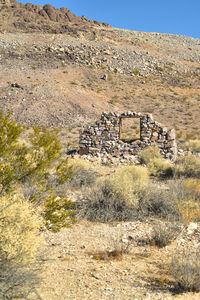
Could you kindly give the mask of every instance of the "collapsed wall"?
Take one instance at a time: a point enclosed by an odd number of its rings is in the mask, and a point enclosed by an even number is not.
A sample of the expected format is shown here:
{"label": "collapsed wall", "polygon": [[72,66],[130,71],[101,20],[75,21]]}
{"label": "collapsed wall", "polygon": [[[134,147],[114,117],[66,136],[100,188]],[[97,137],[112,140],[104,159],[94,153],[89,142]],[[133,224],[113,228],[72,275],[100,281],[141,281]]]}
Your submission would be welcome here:
{"label": "collapsed wall", "polygon": [[[166,158],[171,160],[175,160],[177,153],[177,146],[174,128],[169,130],[165,127],[154,121],[151,114],[143,114],[129,111],[125,113],[119,114],[112,112],[109,113],[103,112],[100,119],[95,124],[84,129],[80,134],[79,147],[79,154],[82,155],[84,154],[94,156],[105,156],[110,155],[114,157],[118,157],[137,156],[141,150],[156,144],[160,149],[161,154]],[[138,118],[140,123],[140,138],[127,141],[121,139],[122,119]]]}

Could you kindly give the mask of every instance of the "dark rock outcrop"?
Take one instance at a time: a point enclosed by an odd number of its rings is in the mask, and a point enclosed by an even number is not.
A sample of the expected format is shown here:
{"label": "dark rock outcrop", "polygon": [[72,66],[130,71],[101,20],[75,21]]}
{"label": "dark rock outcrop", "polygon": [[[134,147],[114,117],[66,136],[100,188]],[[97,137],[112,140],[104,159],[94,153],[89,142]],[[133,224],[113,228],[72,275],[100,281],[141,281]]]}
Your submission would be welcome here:
{"label": "dark rock outcrop", "polygon": [[22,3],[18,3],[17,0],[0,0],[0,10],[4,10],[12,8],[12,11],[9,11],[12,15],[15,18],[11,24],[8,17],[8,25],[6,29],[8,31],[12,31],[13,27],[15,29],[26,30],[26,32],[30,30],[56,33],[61,33],[65,32],[62,27],[68,24],[83,26],[98,26],[109,27],[110,25],[93,20],[89,20],[84,16],[81,17],[74,14],[67,8],[63,7],[58,9],[49,4],[44,5],[44,6],[27,3],[23,5]]}

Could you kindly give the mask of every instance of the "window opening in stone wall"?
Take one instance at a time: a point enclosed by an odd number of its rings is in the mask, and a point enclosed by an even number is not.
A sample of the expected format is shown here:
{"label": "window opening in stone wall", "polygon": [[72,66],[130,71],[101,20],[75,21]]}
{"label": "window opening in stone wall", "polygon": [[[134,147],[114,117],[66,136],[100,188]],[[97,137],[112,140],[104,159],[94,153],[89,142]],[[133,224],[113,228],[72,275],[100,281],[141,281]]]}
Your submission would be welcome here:
{"label": "window opening in stone wall", "polygon": [[125,142],[131,142],[135,140],[140,140],[140,118],[121,118],[120,127],[120,139]]}

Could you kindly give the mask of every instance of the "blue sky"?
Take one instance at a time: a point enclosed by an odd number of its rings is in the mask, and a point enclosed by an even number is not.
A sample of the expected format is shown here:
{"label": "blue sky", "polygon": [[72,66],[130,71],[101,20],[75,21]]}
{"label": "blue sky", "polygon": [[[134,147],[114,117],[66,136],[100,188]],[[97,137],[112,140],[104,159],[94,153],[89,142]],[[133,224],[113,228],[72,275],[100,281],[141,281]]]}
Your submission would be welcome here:
{"label": "blue sky", "polygon": [[22,0],[18,2],[26,3],[29,2],[42,5],[49,3],[58,8],[61,7],[67,7],[75,14],[80,16],[84,15],[89,19],[93,19],[108,23],[114,27],[134,30],[152,32],[159,32],[179,34],[200,38],[200,0],[121,0],[61,0],[57,1],[51,0],[34,0],[24,1]]}

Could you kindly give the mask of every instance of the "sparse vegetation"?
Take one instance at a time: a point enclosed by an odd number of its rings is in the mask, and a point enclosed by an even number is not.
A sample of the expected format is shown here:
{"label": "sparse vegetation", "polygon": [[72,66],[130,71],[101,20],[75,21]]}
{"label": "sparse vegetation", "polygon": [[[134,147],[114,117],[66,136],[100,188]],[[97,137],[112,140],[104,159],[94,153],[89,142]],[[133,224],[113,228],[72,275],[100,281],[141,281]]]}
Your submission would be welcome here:
{"label": "sparse vegetation", "polygon": [[0,299],[11,299],[25,296],[31,289],[34,283],[38,280],[36,274],[32,268],[32,264],[36,258],[37,251],[42,241],[39,231],[41,223],[40,217],[38,213],[32,209],[31,205],[25,200],[22,194],[11,193],[10,195],[1,196],[0,207],[1,214],[0,223],[0,266],[1,270],[0,279]]}
{"label": "sparse vegetation", "polygon": [[188,140],[185,145],[186,149],[193,152],[200,152],[200,140]]}
{"label": "sparse vegetation", "polygon": [[153,230],[149,239],[148,243],[149,243],[152,245],[157,246],[160,248],[164,247],[168,245],[177,238],[178,234],[180,233],[181,227],[174,223],[169,223],[159,222],[159,223],[153,226]]}
{"label": "sparse vegetation", "polygon": [[118,169],[115,174],[101,179],[96,182],[96,184],[85,197],[85,201],[80,215],[90,220],[95,221],[107,222],[115,220],[127,220],[132,219],[135,215],[137,204],[139,200],[140,194],[144,191],[147,186],[148,182],[148,174],[146,169],[142,167],[138,166],[130,166]]}
{"label": "sparse vegetation", "polygon": [[199,292],[200,290],[200,254],[199,249],[186,249],[188,250],[183,249],[183,251],[177,251],[173,254],[171,266],[171,272],[175,280],[175,284],[177,289],[182,291]]}
{"label": "sparse vegetation", "polygon": [[178,158],[175,164],[175,176],[178,177],[182,176],[187,177],[200,177],[200,158],[196,157],[195,155],[189,154],[189,155]]}
{"label": "sparse vegetation", "polygon": [[146,149],[142,151],[141,151],[140,155],[140,159],[142,164],[148,165],[148,162],[149,164],[151,160],[156,158],[158,159],[162,159],[162,154],[161,156],[160,151],[158,147],[159,146],[151,146]]}
{"label": "sparse vegetation", "polygon": [[195,222],[200,220],[200,203],[190,196],[187,197],[189,198],[181,199],[177,199],[177,203],[180,214],[184,225],[188,225],[192,222],[194,221]]}
{"label": "sparse vegetation", "polygon": [[140,74],[140,71],[137,69],[135,69],[131,72],[136,76]]}
{"label": "sparse vegetation", "polygon": [[166,160],[162,158],[155,158],[151,159],[147,166],[148,169],[151,176],[152,174],[153,176],[162,178],[171,177],[173,174],[173,164],[169,161]]}
{"label": "sparse vegetation", "polygon": [[81,187],[85,187],[92,186],[95,182],[97,178],[98,174],[94,167],[91,167],[90,163],[86,163],[88,162],[81,160],[83,159],[75,159],[77,160],[73,160],[72,165],[73,163],[73,174],[71,178],[69,179],[68,184],[72,187],[76,189],[80,189]]}
{"label": "sparse vegetation", "polygon": [[138,209],[138,214],[142,216],[159,218],[163,219],[180,220],[180,212],[179,212],[177,204],[172,191],[170,190],[163,189],[159,187],[156,185],[149,185],[148,187],[143,194],[139,202]]}
{"label": "sparse vegetation", "polygon": [[165,69],[159,66],[157,66],[156,69],[161,72],[165,71],[163,70]]}
{"label": "sparse vegetation", "polygon": [[73,80],[74,81],[70,81],[70,84],[76,86],[78,85],[78,82]]}
{"label": "sparse vegetation", "polygon": [[[63,9],[56,11],[51,6],[49,12],[56,21],[52,21],[40,7],[28,4],[26,9],[22,5],[0,9],[1,80],[0,89],[1,107],[6,112],[12,109],[15,120],[27,126],[18,126],[9,115],[0,115],[0,208],[1,212],[0,225],[0,300],[23,299],[83,299],[87,297],[94,299],[114,298],[119,299],[173,298],[172,289],[174,282],[176,287],[173,292],[185,292],[182,298],[199,298],[199,254],[195,249],[199,242],[200,199],[199,142],[200,131],[198,122],[200,112],[199,99],[199,63],[197,57],[198,40],[187,37],[127,31],[99,26],[71,15],[73,22],[63,21],[68,13]],[[133,166],[119,167],[106,161],[119,162],[114,158],[105,159],[104,167],[98,163],[100,158],[95,157],[92,163],[77,159],[66,159],[66,149],[62,149],[54,128],[62,128],[61,142],[70,150],[78,148],[79,130],[93,119],[97,119],[101,112],[112,110],[116,112],[122,111],[153,112],[154,119],[170,128],[176,128],[179,147],[192,153],[187,156],[178,158],[174,165],[163,159],[158,148],[153,147],[141,153],[141,162],[145,168]],[[133,125],[124,130],[124,139],[129,142],[139,137],[140,129]],[[172,248],[180,250],[183,245],[190,250],[173,256],[172,273],[169,269]],[[84,218],[67,230],[62,228],[72,224],[76,213]],[[41,244],[44,255],[40,262],[35,255]],[[136,242],[144,239],[149,232],[153,233],[147,244]],[[121,232],[124,242],[117,238],[115,246],[109,243]],[[33,127],[35,123],[50,129]],[[40,236],[45,236],[45,246],[41,241]],[[125,162],[125,154],[120,158],[120,162]],[[42,285],[39,281],[38,272],[42,278]],[[175,178],[170,177],[174,168]],[[177,238],[180,228],[184,229]],[[197,294],[187,294],[188,290]],[[195,230],[191,233],[191,224]],[[17,85],[10,84],[17,81]]]}
{"label": "sparse vegetation", "polygon": [[[0,278],[0,293],[7,299],[19,298],[27,292],[27,288],[31,289],[31,269],[27,266],[35,257],[38,247],[40,238],[39,229],[42,226],[41,221],[51,226],[52,230],[56,231],[65,226],[74,220],[74,207],[71,201],[63,197],[62,199],[51,196],[52,190],[48,184],[50,177],[53,175],[58,184],[62,184],[68,180],[71,175],[71,168],[68,164],[68,160],[62,157],[62,150],[61,145],[57,139],[55,133],[41,130],[37,127],[34,128],[34,132],[29,137],[28,142],[18,142],[23,130],[22,126],[17,124],[13,121],[11,113],[4,115],[1,111],[0,116],[0,151],[1,155],[0,170],[0,209],[1,213],[0,224],[0,262],[2,272]],[[29,185],[29,190],[26,194],[23,189],[25,184]],[[43,206],[43,211],[38,215],[37,210]]]}

